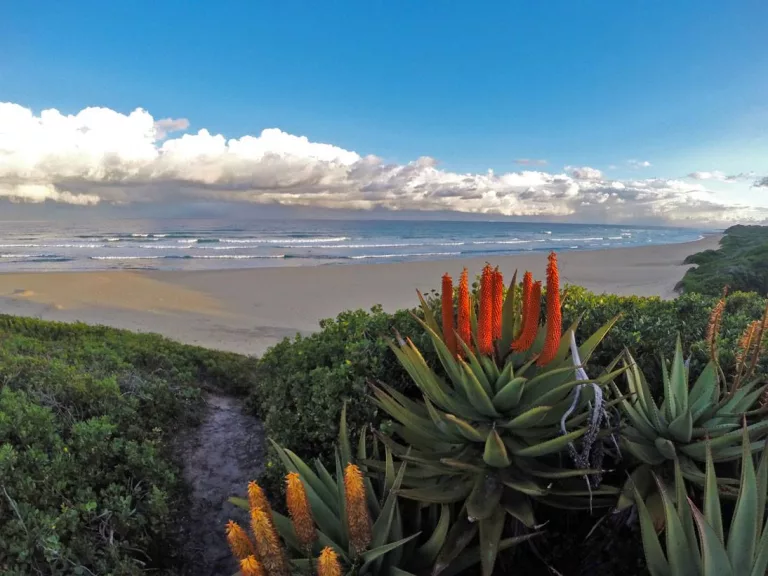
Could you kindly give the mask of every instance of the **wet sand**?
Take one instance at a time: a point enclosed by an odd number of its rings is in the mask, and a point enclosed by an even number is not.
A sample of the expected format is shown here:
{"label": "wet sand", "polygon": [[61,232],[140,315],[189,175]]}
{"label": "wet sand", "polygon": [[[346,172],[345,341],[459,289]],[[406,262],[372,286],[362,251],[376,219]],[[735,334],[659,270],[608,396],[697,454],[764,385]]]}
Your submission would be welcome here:
{"label": "wet sand", "polygon": [[[378,303],[389,311],[416,305],[415,289],[426,291],[439,288],[441,275],[447,272],[457,277],[465,265],[473,275],[479,273],[487,258],[419,262],[188,272],[160,271],[134,271],[22,273],[0,274],[0,313],[30,316],[59,321],[81,321],[92,324],[101,324],[143,332],[156,332],[183,342],[247,354],[260,354],[284,337],[310,333],[318,328],[319,320],[331,317],[346,309],[368,308]],[[681,263],[688,255],[718,246],[720,236],[711,236],[696,242],[681,244],[560,253],[561,283],[577,284],[596,292],[671,298],[675,296],[674,288],[688,268]],[[515,270],[531,270],[537,278],[543,278],[546,262],[545,252],[493,258],[492,263],[500,267],[508,279]]]}

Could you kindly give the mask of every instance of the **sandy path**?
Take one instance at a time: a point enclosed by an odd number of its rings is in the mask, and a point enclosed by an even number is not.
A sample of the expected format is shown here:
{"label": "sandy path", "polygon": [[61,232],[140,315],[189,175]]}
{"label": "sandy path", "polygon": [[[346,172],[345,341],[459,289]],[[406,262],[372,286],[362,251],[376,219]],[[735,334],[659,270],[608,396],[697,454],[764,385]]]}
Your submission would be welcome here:
{"label": "sandy path", "polygon": [[[478,274],[486,258],[456,260],[363,265],[247,269],[228,271],[183,272],[125,272],[0,274],[0,313],[34,316],[52,320],[84,322],[159,333],[184,342],[249,354],[258,354],[285,337],[316,330],[320,319],[331,317],[346,309],[369,308],[378,302],[389,311],[416,305],[415,288],[425,291],[439,287],[441,274],[447,272],[457,277],[464,265],[474,274]],[[719,237],[714,236],[692,243],[565,253],[560,254],[561,282],[581,285],[596,292],[673,297],[675,286],[687,269],[681,264],[687,255],[718,246]],[[491,259],[510,277],[514,269],[531,270],[539,279],[544,277],[546,253],[532,253]]]}

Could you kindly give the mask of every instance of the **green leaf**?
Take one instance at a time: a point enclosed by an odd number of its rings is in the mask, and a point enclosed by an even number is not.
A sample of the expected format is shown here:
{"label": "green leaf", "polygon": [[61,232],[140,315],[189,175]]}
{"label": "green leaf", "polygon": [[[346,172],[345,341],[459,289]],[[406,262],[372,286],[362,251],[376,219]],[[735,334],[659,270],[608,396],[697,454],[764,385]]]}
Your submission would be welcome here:
{"label": "green leaf", "polygon": [[768,449],[768,440],[767,440],[762,452],[756,475],[757,492],[758,496],[757,509],[758,513],[757,522],[758,527],[762,527],[765,519],[766,498],[768,497]]}
{"label": "green leaf", "polygon": [[[462,553],[460,557],[451,563],[450,567],[444,572],[444,576],[455,576],[462,573],[479,562],[481,557],[481,549],[478,545]],[[506,550],[521,543],[531,539],[541,534],[540,531],[520,536],[507,538],[500,541],[497,548],[499,552]]]}
{"label": "green leaf", "polygon": [[513,455],[521,457],[538,457],[559,452],[566,448],[569,443],[581,437],[586,433],[586,429],[580,429],[572,432],[541,443],[536,444],[517,450],[513,450]]}
{"label": "green leaf", "polygon": [[538,406],[533,408],[532,408],[510,420],[499,424],[499,427],[511,429],[532,427],[539,423],[542,419],[552,408],[552,406]]}
{"label": "green leaf", "polygon": [[[467,516],[465,507],[463,508],[457,520],[449,531],[446,541],[434,565],[432,572],[432,576],[437,576],[445,571],[450,565],[452,570],[455,565],[454,560],[459,557],[474,537],[478,530],[478,524],[475,522],[470,522]],[[453,571],[447,571],[446,576],[449,576]],[[478,557],[475,563],[479,561],[479,554]]]}
{"label": "green leaf", "polygon": [[725,544],[724,532],[718,488],[711,448],[708,444],[706,447],[706,477],[704,491],[704,513],[706,520],[721,543]]}
{"label": "green leaf", "polygon": [[758,537],[757,512],[758,497],[756,477],[751,452],[749,448],[750,442],[746,424],[743,429],[741,472],[740,490],[737,499],[734,512],[729,531],[727,543],[727,552],[733,571],[737,574],[748,574],[751,569]]}
{"label": "green leaf", "polygon": [[716,389],[717,381],[717,372],[715,363],[711,360],[706,366],[691,389],[689,396],[689,401],[691,405],[691,411],[695,412],[697,408],[703,404],[707,405],[711,403]]}
{"label": "green leaf", "polygon": [[495,408],[501,412],[505,412],[517,406],[523,393],[525,383],[527,379],[524,377],[516,377],[504,385],[495,395],[492,401]]}
{"label": "green leaf", "polygon": [[635,494],[638,493],[642,499],[646,498],[650,492],[654,489],[655,485],[651,472],[651,467],[646,464],[642,464],[635,469],[629,476],[623,487],[619,500],[616,506],[616,510],[619,511],[626,509],[635,504]]}
{"label": "green leaf", "polygon": [[[688,385],[681,340],[679,333],[676,343],[676,350],[672,365],[670,377],[670,381],[672,392],[675,398],[675,414],[678,416],[688,410]],[[670,418],[671,422],[675,418]]]}
{"label": "green leaf", "polygon": [[466,358],[473,374],[482,387],[486,395],[490,398],[494,393],[491,383],[477,356],[472,351],[466,343],[461,343]]}
{"label": "green leaf", "polygon": [[491,475],[483,474],[477,476],[471,493],[467,499],[466,504],[468,517],[472,520],[483,520],[489,518],[499,505],[503,490],[503,485],[498,479]]}
{"label": "green leaf", "polygon": [[298,473],[306,484],[321,498],[328,508],[334,508],[338,501],[337,497],[333,492],[329,491],[323,481],[295,454],[289,450],[281,447],[270,438],[270,442],[287,470]]}
{"label": "green leaf", "polygon": [[479,529],[481,564],[483,576],[491,576],[494,568],[499,549],[499,545],[506,517],[505,513],[502,509],[496,508],[490,517],[479,521]]}
{"label": "green leaf", "polygon": [[437,334],[444,336],[436,319],[434,313],[432,309],[427,303],[420,291],[416,290],[425,319],[426,324]]}
{"label": "green leaf", "polygon": [[690,561],[696,566],[693,571],[694,575],[701,573],[701,561],[697,550],[697,545],[696,530],[694,524],[693,516],[688,503],[685,481],[683,476],[678,458],[675,458],[674,464],[676,501],[677,510],[683,529],[685,539],[689,547]]}
{"label": "green leaf", "polygon": [[462,435],[467,439],[473,442],[485,442],[488,434],[488,430],[474,427],[469,423],[451,414],[446,414],[445,418],[456,426],[460,433]]}
{"label": "green leaf", "polygon": [[702,557],[703,576],[741,576],[741,574],[734,572],[729,561],[728,556],[724,547],[711,527],[690,499],[689,504],[693,513],[699,535],[700,545]]}
{"label": "green leaf", "polygon": [[495,468],[503,468],[509,466],[511,463],[507,453],[507,450],[501,438],[496,430],[492,429],[486,440],[483,458],[484,462],[488,465]]}
{"label": "green leaf", "polygon": [[464,372],[464,377],[462,380],[464,390],[472,406],[479,412],[485,416],[490,417],[498,417],[499,414],[494,407],[492,402],[484,387],[478,380],[470,366],[460,358],[459,363]]}
{"label": "green leaf", "polygon": [[530,498],[524,494],[513,490],[506,490],[502,497],[502,505],[505,511],[516,519],[528,528],[533,528],[536,523],[533,509]]}
{"label": "green leaf", "polygon": [[360,570],[361,573],[365,573],[372,562],[387,553],[397,548],[418,537],[421,533],[419,532],[404,538],[367,551],[362,553],[361,557],[364,563]]}
{"label": "green leaf", "polygon": [[677,441],[686,443],[691,441],[693,426],[691,410],[687,409],[668,425],[668,432],[674,436]]}
{"label": "green leaf", "polygon": [[436,559],[446,540],[450,524],[450,507],[447,505],[442,505],[438,522],[429,538],[418,550],[417,555],[420,565],[425,566],[432,566]]}
{"label": "green leaf", "polygon": [[452,480],[427,487],[421,488],[400,489],[397,493],[399,497],[426,503],[445,504],[449,504],[462,501],[468,496],[473,486],[463,479],[452,479]]}
{"label": "green leaf", "polygon": [[657,535],[653,520],[640,493],[635,490],[635,498],[641,529],[642,542],[648,570],[652,576],[676,576],[671,572],[669,564],[665,556]]}
{"label": "green leaf", "polygon": [[636,442],[629,440],[623,435],[620,440],[622,446],[630,451],[633,455],[644,463],[654,466],[662,464],[667,459],[656,449],[655,445]]}

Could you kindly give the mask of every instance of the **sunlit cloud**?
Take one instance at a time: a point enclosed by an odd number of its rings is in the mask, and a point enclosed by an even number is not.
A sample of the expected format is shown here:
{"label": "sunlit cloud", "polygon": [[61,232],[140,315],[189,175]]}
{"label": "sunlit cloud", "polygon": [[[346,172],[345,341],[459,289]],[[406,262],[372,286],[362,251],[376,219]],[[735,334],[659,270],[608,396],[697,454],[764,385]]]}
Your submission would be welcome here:
{"label": "sunlit cloud", "polygon": [[[683,179],[610,179],[595,167],[567,167],[562,174],[535,169],[544,160],[527,160],[529,168],[511,172],[461,173],[440,169],[436,160],[426,156],[404,164],[388,163],[375,156],[363,156],[353,151],[270,128],[258,134],[229,139],[202,128],[188,134],[188,119],[156,119],[140,108],[126,115],[106,108],[87,108],[71,116],[52,109],[37,113],[16,104],[0,103],[0,196],[19,202],[55,202],[80,205],[160,202],[170,204],[201,200],[317,207],[321,208],[405,211],[446,211],[494,215],[629,222],[645,218],[668,222],[710,223],[731,220],[763,220],[767,214],[748,206],[725,206],[701,183]],[[651,164],[637,161],[638,168]]]}

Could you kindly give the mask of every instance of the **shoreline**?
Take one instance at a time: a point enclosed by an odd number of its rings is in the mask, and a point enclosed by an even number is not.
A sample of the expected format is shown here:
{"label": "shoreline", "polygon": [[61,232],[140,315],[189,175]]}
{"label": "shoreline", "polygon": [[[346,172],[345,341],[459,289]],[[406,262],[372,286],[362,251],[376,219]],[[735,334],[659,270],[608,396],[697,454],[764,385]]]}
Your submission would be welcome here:
{"label": "shoreline", "polygon": [[[185,343],[258,356],[284,338],[319,330],[318,321],[349,309],[369,309],[378,303],[388,312],[417,305],[415,290],[427,291],[439,288],[441,275],[446,272],[457,278],[465,265],[474,276],[488,260],[488,256],[424,261],[190,271],[137,270],[22,272],[0,273],[0,313],[67,322],[80,321],[143,332],[155,332]],[[688,255],[718,246],[722,235],[713,234],[692,242],[648,246],[559,252],[561,283],[580,285],[595,292],[626,295],[675,297],[674,288],[689,267],[681,264]],[[492,257],[509,281],[514,270],[531,270],[538,279],[544,276],[547,251]]]}

